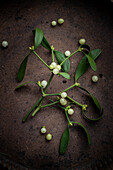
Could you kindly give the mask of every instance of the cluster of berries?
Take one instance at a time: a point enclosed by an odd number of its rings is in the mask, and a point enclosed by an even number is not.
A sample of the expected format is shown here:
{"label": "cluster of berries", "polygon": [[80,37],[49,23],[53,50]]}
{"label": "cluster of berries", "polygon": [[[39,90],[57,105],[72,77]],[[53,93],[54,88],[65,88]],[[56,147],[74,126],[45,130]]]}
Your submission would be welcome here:
{"label": "cluster of berries", "polygon": [[53,69],[53,74],[58,74],[61,69],[61,66],[56,64],[55,62],[52,62],[49,67],[52,71]]}

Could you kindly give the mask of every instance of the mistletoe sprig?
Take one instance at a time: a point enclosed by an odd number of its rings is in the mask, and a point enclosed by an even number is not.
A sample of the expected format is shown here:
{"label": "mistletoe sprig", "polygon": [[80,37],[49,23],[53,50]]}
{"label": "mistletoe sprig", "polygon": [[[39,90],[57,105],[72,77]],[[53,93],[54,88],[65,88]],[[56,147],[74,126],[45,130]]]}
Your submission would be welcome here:
{"label": "mistletoe sprig", "polygon": [[[24,123],[31,113],[32,118],[33,117],[42,109],[45,107],[49,107],[55,105],[63,110],[67,119],[67,124],[66,128],[63,133],[61,138],[60,147],[59,152],[60,150],[60,154],[64,154],[68,146],[69,142],[70,134],[69,130],[70,126],[79,126],[83,128],[86,134],[88,141],[89,145],[91,142],[90,135],[89,135],[86,129],[82,124],[78,122],[74,122],[70,121],[69,116],[73,114],[74,110],[72,109],[72,105],[77,106],[77,105],[81,108],[82,114],[85,119],[89,121],[96,121],[101,119],[103,115],[103,109],[100,105],[97,99],[87,90],[78,83],[78,80],[88,69],[90,66],[95,72],[96,70],[96,66],[95,59],[100,55],[101,51],[102,50],[98,49],[91,50],[89,45],[85,44],[79,46],[79,48],[67,57],[62,53],[60,51],[56,51],[53,46],[54,45],[51,46],[44,35],[43,31],[39,28],[37,27],[36,29],[31,32],[33,32],[35,44],[31,47],[29,47],[30,52],[28,53],[22,62],[19,68],[18,73],[18,81],[20,82],[22,81],[24,77],[27,64],[28,58],[32,53],[50,70],[51,74],[50,78],[49,78],[48,82],[45,80],[41,82],[31,81],[20,84],[17,88],[16,86],[16,90],[21,87],[29,83],[33,83],[40,87],[41,91],[41,96],[31,109],[25,116],[22,121]],[[75,72],[75,83],[66,89],[63,90],[58,93],[53,94],[49,94],[48,95],[47,90],[55,75],[56,76],[62,76],[67,79],[71,79],[71,78],[68,72],[69,72],[70,68],[70,57],[72,57],[76,54],[79,53],[77,52],[84,54],[84,56],[81,60]],[[86,104],[82,104],[72,98],[67,94],[70,89],[72,89],[73,88],[78,88],[85,92],[91,97],[95,107],[98,109],[98,117],[93,119],[88,117],[85,113],[87,106]],[[39,56],[35,50],[40,46],[41,45],[48,50],[51,54],[52,58],[51,65],[49,65]],[[56,96],[56,102],[51,99],[48,101],[52,102],[43,106],[43,100],[48,96]],[[67,99],[70,103],[68,105]]]}

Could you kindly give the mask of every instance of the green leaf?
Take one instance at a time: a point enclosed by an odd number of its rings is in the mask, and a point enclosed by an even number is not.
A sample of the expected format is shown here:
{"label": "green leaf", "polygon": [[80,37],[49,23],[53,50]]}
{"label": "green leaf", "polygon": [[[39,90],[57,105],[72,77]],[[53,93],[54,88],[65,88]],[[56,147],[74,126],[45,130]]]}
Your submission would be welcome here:
{"label": "green leaf", "polygon": [[94,122],[99,120],[103,117],[104,109],[102,107],[102,110],[99,116],[100,117],[93,119],[95,118],[90,118],[86,116],[85,112],[82,110],[82,113],[85,119],[87,119],[89,121],[93,121]]}
{"label": "green leaf", "polygon": [[99,49],[95,49],[89,52],[89,56],[93,58],[94,61],[101,53],[101,50]]}
{"label": "green leaf", "polygon": [[15,90],[16,90],[21,87],[27,84],[32,83],[37,84],[38,86],[37,82],[33,81],[28,81],[30,82],[26,82],[16,87]]}
{"label": "green leaf", "polygon": [[16,76],[18,76],[18,80],[19,82],[23,80],[24,77],[27,64],[28,56],[31,54],[29,53],[24,59],[21,64],[18,71],[18,75]]}
{"label": "green leaf", "polygon": [[98,101],[89,91],[84,88],[80,86],[78,86],[78,87],[89,94],[93,101],[95,105],[99,111],[99,117],[94,119],[90,118],[86,116],[84,111],[82,109],[82,111],[84,118],[86,118],[88,120],[93,121],[97,121],[101,119],[103,117],[104,109],[102,108],[101,107]]}
{"label": "green leaf", "polygon": [[60,149],[60,154],[64,154],[68,146],[70,137],[69,130],[69,126],[67,126],[63,133],[61,138]]}
{"label": "green leaf", "polygon": [[88,140],[89,146],[91,144],[91,140],[90,136],[87,131],[86,129],[81,123],[77,122],[71,122],[78,125],[82,127],[86,133]]}
{"label": "green leaf", "polygon": [[69,79],[67,80],[71,79],[70,75],[69,74],[64,72],[60,72],[59,75],[61,75],[67,79]]}
{"label": "green leaf", "polygon": [[98,101],[89,91],[84,88],[80,86],[78,86],[79,88],[88,93],[91,97],[96,106],[100,111],[101,109],[101,107]]}
{"label": "green leaf", "polygon": [[[89,64],[86,56],[84,56],[81,60],[79,64],[75,73],[75,81],[76,83],[78,79],[88,70],[89,66]],[[88,55],[93,58],[94,61],[101,53],[101,50],[100,49],[96,49],[91,51],[90,51]]]}
{"label": "green leaf", "polygon": [[51,47],[45,36],[43,36],[43,39],[41,43],[43,47],[44,47],[50,51],[51,51]]}
{"label": "green leaf", "polygon": [[[55,52],[55,56],[58,63],[59,64],[61,64],[64,60],[66,58],[64,54],[58,51],[53,51]],[[62,66],[62,70],[65,72],[69,72],[70,68],[70,63],[69,59],[67,59]]]}
{"label": "green leaf", "polygon": [[96,64],[94,60],[93,61],[93,57],[92,59],[89,55],[86,54],[86,56],[88,59],[88,61],[91,67],[95,72],[96,70]]}
{"label": "green leaf", "polygon": [[77,68],[75,75],[75,81],[76,83],[78,79],[88,70],[89,64],[87,61],[87,57],[85,55],[80,62]]}
{"label": "green leaf", "polygon": [[40,45],[43,39],[43,35],[44,35],[42,30],[41,29],[37,27],[35,30],[35,49]]}

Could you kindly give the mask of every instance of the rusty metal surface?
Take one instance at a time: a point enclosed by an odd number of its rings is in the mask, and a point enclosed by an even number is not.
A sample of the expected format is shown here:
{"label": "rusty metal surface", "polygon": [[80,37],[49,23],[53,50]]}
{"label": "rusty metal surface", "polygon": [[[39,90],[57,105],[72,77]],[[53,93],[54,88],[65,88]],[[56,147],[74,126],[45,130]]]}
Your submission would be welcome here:
{"label": "rusty metal surface", "polygon": [[[92,1],[74,0],[76,1],[61,0],[51,1],[53,0],[25,1],[10,1],[2,2],[0,6],[1,15],[0,16],[0,41],[7,40],[9,44],[7,49],[0,48],[0,152],[6,153],[8,155],[8,159],[20,164],[26,165],[39,170],[74,169],[106,169],[112,166],[111,165],[113,160],[113,121],[113,116],[112,112],[113,108],[113,92],[112,88],[113,82],[113,29],[112,10],[113,4],[109,1],[102,1],[100,6],[97,1]],[[22,119],[24,116],[30,109],[40,96],[41,92],[35,85],[30,85],[22,88],[17,92],[13,91],[18,84],[16,79],[19,66],[24,57],[28,52],[28,47],[33,45],[32,29],[38,27],[44,30],[45,35],[52,46],[64,53],[68,49],[72,52],[78,48],[78,41],[81,37],[85,38],[92,49],[99,48],[102,50],[102,54],[96,61],[98,70],[95,74],[99,76],[99,80],[97,84],[93,84],[91,81],[91,76],[95,73],[90,69],[80,78],[79,82],[91,92],[100,102],[104,109],[104,115],[103,119],[94,124],[90,123],[83,119],[80,108],[76,107],[75,109],[75,113],[70,119],[82,123],[87,129],[90,135],[91,135],[92,145],[89,147],[84,133],[78,128],[70,128],[70,141],[68,149],[65,154],[61,156],[58,151],[61,136],[67,124],[67,121],[63,112],[57,108],[49,108],[43,109],[33,118],[30,117],[26,123],[22,125]],[[27,71],[23,82],[31,80],[40,81],[44,79],[49,79],[50,73],[39,61],[32,53],[29,59],[27,67]],[[70,59],[72,66],[70,71],[71,77],[71,81],[66,81],[64,84],[64,79],[55,77],[47,93],[53,93],[58,92],[71,85],[74,83],[74,73],[77,66],[82,57],[80,53]],[[89,104],[88,112],[92,113],[93,109],[87,96],[79,90],[75,88],[69,91],[69,93],[75,99],[80,102]],[[40,134],[40,129],[44,124],[47,128],[47,132],[53,134],[53,139],[51,142],[47,142],[44,136]],[[43,57],[46,62],[50,62],[51,56],[43,47],[40,47],[38,51],[39,55]],[[52,28],[49,23],[53,20],[56,20],[61,17],[64,18],[65,22],[62,26],[57,25],[56,27]],[[45,102],[48,102],[48,98]]]}

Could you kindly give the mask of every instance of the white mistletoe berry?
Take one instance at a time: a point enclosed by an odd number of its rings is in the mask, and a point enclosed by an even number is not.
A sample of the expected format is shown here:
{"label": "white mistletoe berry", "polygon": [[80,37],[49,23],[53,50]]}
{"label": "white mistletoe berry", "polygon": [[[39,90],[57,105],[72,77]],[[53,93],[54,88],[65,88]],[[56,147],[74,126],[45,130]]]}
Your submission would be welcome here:
{"label": "white mistletoe berry", "polygon": [[64,19],[63,18],[59,18],[58,21],[59,24],[63,24],[64,23]]}
{"label": "white mistletoe berry", "polygon": [[52,21],[51,24],[52,26],[56,26],[57,22],[56,24],[56,21]]}
{"label": "white mistletoe berry", "polygon": [[66,100],[63,98],[61,98],[60,101],[61,105],[66,105],[67,104],[67,100]]}
{"label": "white mistletoe berry", "polygon": [[85,44],[86,40],[82,38],[82,39],[79,40],[79,42],[81,45]]}
{"label": "white mistletoe berry", "polygon": [[46,139],[50,141],[52,139],[52,135],[51,134],[47,134]]}
{"label": "white mistletoe berry", "polygon": [[44,79],[41,83],[41,84],[44,89],[47,85],[47,81],[45,80]]}
{"label": "white mistletoe berry", "polygon": [[41,129],[41,133],[44,134],[46,133],[46,129],[44,125]]}
{"label": "white mistletoe berry", "polygon": [[56,67],[54,67],[60,71],[61,70],[61,66],[60,65],[56,65]]}
{"label": "white mistletoe berry", "polygon": [[59,72],[60,71],[56,68],[54,69],[53,70],[53,74],[58,74]]}
{"label": "white mistletoe berry", "polygon": [[70,56],[71,52],[67,50],[66,52],[65,50],[65,56],[68,56],[66,57]]}
{"label": "white mistletoe berry", "polygon": [[67,97],[67,93],[66,92],[62,92],[61,95],[62,98],[66,98]]}
{"label": "white mistletoe berry", "polygon": [[54,68],[58,65],[54,62],[51,63],[51,64],[53,67]]}
{"label": "white mistletoe berry", "polygon": [[70,108],[69,110],[68,108],[68,114],[71,115],[74,113],[74,110]]}
{"label": "white mistletoe berry", "polygon": [[2,44],[2,45],[5,49],[8,45],[8,42],[7,41],[3,41]]}
{"label": "white mistletoe berry", "polygon": [[97,82],[98,80],[98,78],[95,74],[93,77],[92,75],[92,80],[93,82]]}

